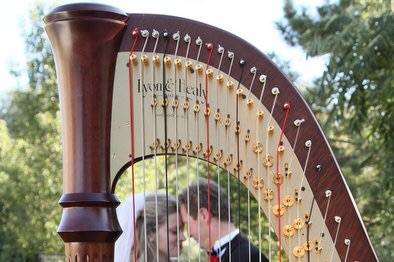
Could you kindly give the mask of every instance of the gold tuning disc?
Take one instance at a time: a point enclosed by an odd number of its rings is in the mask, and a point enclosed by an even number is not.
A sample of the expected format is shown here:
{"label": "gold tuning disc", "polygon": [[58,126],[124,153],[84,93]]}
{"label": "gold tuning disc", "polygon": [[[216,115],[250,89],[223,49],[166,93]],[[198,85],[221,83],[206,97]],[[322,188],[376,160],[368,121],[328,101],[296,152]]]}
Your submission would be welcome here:
{"label": "gold tuning disc", "polygon": [[264,190],[263,199],[269,201],[267,200],[272,200],[273,198],[273,190],[269,188],[267,188]]}
{"label": "gold tuning disc", "polygon": [[305,252],[304,248],[302,247],[304,246],[295,246],[293,250],[293,254],[296,258],[300,258],[304,256]]}
{"label": "gold tuning disc", "polygon": [[263,189],[264,183],[264,181],[262,177],[254,176],[252,184],[253,184],[253,187],[255,190],[256,191]]}
{"label": "gold tuning disc", "polygon": [[257,112],[257,116],[259,120],[263,119],[264,115],[264,112],[261,110]]}
{"label": "gold tuning disc", "polygon": [[287,237],[291,237],[295,234],[295,230],[293,226],[291,225],[285,225],[283,228],[283,235]]}
{"label": "gold tuning disc", "polygon": [[303,228],[304,224],[305,224],[304,220],[300,218],[296,218],[293,222],[293,227],[298,230],[301,230],[299,229]]}
{"label": "gold tuning disc", "polygon": [[274,173],[273,180],[274,184],[279,185],[283,183],[283,175],[282,175],[279,173],[275,174]]}
{"label": "gold tuning disc", "polygon": [[304,250],[308,252],[312,250],[314,247],[314,243],[311,241],[306,241],[303,245]]}
{"label": "gold tuning disc", "polygon": [[274,205],[272,208],[273,214],[276,216],[282,216],[285,212],[285,208],[282,204],[280,205]]}
{"label": "gold tuning disc", "polygon": [[294,204],[295,200],[293,196],[289,195],[285,195],[282,201],[283,205],[287,207],[291,207]]}

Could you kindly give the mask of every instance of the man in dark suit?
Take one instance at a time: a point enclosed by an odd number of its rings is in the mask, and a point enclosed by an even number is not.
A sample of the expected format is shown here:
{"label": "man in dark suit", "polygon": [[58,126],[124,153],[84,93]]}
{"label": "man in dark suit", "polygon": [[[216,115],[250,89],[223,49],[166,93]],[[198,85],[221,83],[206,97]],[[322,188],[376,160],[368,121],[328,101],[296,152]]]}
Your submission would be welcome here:
{"label": "man in dark suit", "polygon": [[[223,189],[213,182],[205,179],[201,179],[191,184],[180,193],[179,199],[181,218],[185,224],[190,235],[193,238],[199,243],[200,247],[208,253],[212,262],[220,261],[223,262],[242,262],[246,261],[255,262],[265,262],[269,260],[240,233],[239,229],[233,224],[230,214],[228,198]],[[208,206],[208,191],[210,198],[210,213]]]}

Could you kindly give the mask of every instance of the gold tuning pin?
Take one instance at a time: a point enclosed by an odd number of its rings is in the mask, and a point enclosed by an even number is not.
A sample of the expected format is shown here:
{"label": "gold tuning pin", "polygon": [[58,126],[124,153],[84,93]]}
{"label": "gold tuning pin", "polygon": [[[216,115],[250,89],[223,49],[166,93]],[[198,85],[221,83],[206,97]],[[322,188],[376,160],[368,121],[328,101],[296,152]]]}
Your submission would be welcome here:
{"label": "gold tuning pin", "polygon": [[267,130],[268,134],[271,134],[269,135],[273,134],[274,128],[274,126],[270,125]]}
{"label": "gold tuning pin", "polygon": [[234,85],[233,81],[229,80],[226,85],[227,85],[227,88],[231,89],[235,86]]}
{"label": "gold tuning pin", "polygon": [[160,63],[160,56],[156,54],[152,57],[152,59],[153,63],[157,65],[161,64]]}
{"label": "gold tuning pin", "polygon": [[181,59],[177,58],[178,59],[175,59],[174,63],[177,68],[180,68],[182,64]]}
{"label": "gold tuning pin", "polygon": [[224,165],[225,166],[227,167],[231,165],[233,156],[231,155],[233,154],[229,154],[225,160]]}
{"label": "gold tuning pin", "polygon": [[228,114],[224,122],[224,126],[227,127],[229,127],[231,124],[230,115]]}
{"label": "gold tuning pin", "polygon": [[183,103],[183,107],[184,111],[187,111],[189,109],[190,105],[189,99],[187,97]]}
{"label": "gold tuning pin", "polygon": [[250,99],[247,99],[247,105],[250,106],[254,103],[253,99],[252,98],[248,98]]}
{"label": "gold tuning pin", "polygon": [[216,122],[220,122],[221,118],[220,110],[218,108],[217,111],[215,114],[214,118]]}
{"label": "gold tuning pin", "polygon": [[218,150],[214,155],[213,160],[214,158],[215,163],[216,162],[220,161],[223,156],[223,150]]}
{"label": "gold tuning pin", "polygon": [[192,141],[189,141],[189,142],[185,144],[182,148],[183,152],[185,153],[190,151],[192,147]]}
{"label": "gold tuning pin", "polygon": [[132,53],[129,57],[130,61],[134,64],[138,63],[137,62],[137,55],[134,53]]}
{"label": "gold tuning pin", "polygon": [[204,115],[207,117],[211,116],[210,115],[210,111],[211,113],[210,108],[211,107],[208,107],[204,108]]}
{"label": "gold tuning pin", "polygon": [[206,70],[206,75],[210,78],[214,77],[213,76],[213,70],[210,68]]}
{"label": "gold tuning pin", "polygon": [[201,64],[197,64],[195,67],[195,71],[196,69],[197,73],[201,73],[202,72],[202,68],[203,68]]}
{"label": "gold tuning pin", "polygon": [[193,65],[191,61],[188,61],[185,63],[185,67],[190,70],[191,68],[192,70]]}
{"label": "gold tuning pin", "polygon": [[248,143],[250,140],[250,130],[248,129],[245,136],[245,143]]}
{"label": "gold tuning pin", "polygon": [[141,62],[145,65],[147,65],[149,62],[148,56],[144,54],[144,55],[141,56]]}
{"label": "gold tuning pin", "polygon": [[200,107],[198,99],[193,107],[194,112],[197,113],[200,111]]}
{"label": "gold tuning pin", "polygon": [[171,63],[171,57],[167,56],[165,56],[164,58],[164,62],[168,67]]}
{"label": "gold tuning pin", "polygon": [[257,112],[257,118],[260,120],[262,120],[264,116],[264,112],[261,110]]}
{"label": "gold tuning pin", "polygon": [[218,74],[216,77],[216,79],[219,83],[223,83],[224,77],[222,74]]}
{"label": "gold tuning pin", "polygon": [[242,94],[243,94],[244,90],[242,88],[238,88],[236,91],[236,93],[238,96]]}

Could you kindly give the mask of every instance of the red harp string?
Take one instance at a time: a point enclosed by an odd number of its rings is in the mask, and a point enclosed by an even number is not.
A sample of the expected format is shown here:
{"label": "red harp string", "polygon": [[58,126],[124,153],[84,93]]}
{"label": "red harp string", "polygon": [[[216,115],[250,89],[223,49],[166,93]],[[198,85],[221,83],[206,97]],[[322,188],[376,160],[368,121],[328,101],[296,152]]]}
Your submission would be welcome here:
{"label": "red harp string", "polygon": [[210,179],[211,181],[210,172],[210,164],[209,160],[211,152],[210,151],[209,130],[209,114],[210,109],[208,99],[208,76],[207,72],[210,66],[210,63],[213,51],[213,45],[212,43],[208,43],[207,42],[206,47],[208,50],[208,57],[206,66],[205,79],[205,112],[204,110],[206,129],[206,147],[207,149],[206,154],[207,168],[208,190],[208,243],[208,247],[211,248],[211,212],[210,191]]}
{"label": "red harp string", "polygon": [[134,231],[133,236],[133,246],[134,244],[133,253],[134,261],[137,261],[136,242],[136,225],[135,202],[135,185],[134,166],[135,154],[134,131],[134,116],[133,103],[134,99],[133,94],[133,72],[132,67],[133,61],[134,51],[139,39],[139,29],[135,28],[132,32],[133,43],[129,55],[128,65],[129,85],[130,105],[129,109],[130,113],[130,124],[131,142],[130,149],[131,147],[130,161],[132,180],[132,192],[133,198],[132,196],[133,218],[133,227]]}
{"label": "red harp string", "polygon": [[[275,174],[277,178],[277,179],[281,179],[280,176],[279,165],[280,167],[280,154],[279,147],[282,146],[283,142],[283,137],[290,109],[290,104],[291,103],[287,102],[283,105],[283,109],[285,110],[285,116],[281,127],[281,131],[279,141],[277,146],[276,155],[276,170]],[[280,230],[281,226],[280,211],[281,201],[280,194],[281,184],[279,181],[277,184],[277,192],[278,190],[277,198],[278,204],[277,209],[278,207],[279,214],[277,218],[277,233],[279,246],[278,247],[279,251],[278,258],[279,262],[283,261],[282,260],[282,246]]]}

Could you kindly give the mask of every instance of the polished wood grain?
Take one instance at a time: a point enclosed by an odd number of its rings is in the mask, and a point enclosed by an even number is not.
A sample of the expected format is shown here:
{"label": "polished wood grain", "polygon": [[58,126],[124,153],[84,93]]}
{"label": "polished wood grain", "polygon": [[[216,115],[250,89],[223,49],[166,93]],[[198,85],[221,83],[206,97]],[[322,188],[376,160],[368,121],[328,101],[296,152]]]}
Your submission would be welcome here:
{"label": "polished wood grain", "polygon": [[45,29],[52,44],[55,59],[61,102],[63,146],[63,188],[64,193],[60,200],[60,205],[64,208],[58,231],[66,245],[66,257],[73,261],[112,261],[113,257],[114,242],[121,233],[121,229],[117,221],[115,209],[119,202],[110,191],[109,184],[109,150],[113,80],[116,57],[128,16],[121,11],[109,6],[94,4],[74,4],[59,7],[43,19],[46,24]]}

